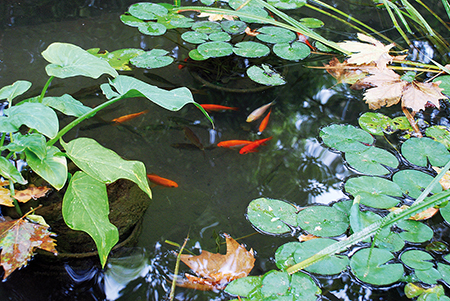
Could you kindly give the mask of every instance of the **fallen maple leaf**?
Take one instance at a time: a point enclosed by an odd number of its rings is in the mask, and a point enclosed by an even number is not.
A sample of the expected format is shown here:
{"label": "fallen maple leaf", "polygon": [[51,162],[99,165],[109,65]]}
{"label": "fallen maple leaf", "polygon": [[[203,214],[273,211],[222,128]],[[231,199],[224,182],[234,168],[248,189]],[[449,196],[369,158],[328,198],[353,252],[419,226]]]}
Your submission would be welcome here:
{"label": "fallen maple leaf", "polygon": [[402,104],[406,107],[411,108],[413,111],[417,112],[422,109],[425,109],[425,105],[429,102],[431,103],[439,109],[439,99],[446,99],[447,97],[440,92],[445,89],[439,87],[440,81],[427,83],[423,83],[415,81],[413,81],[406,87],[403,93]]}
{"label": "fallen maple leaf", "polygon": [[0,223],[0,245],[2,248],[0,256],[0,265],[2,265],[5,271],[4,279],[8,277],[13,271],[26,265],[28,261],[32,257],[34,249],[38,248],[57,254],[55,247],[55,240],[49,236],[54,234],[48,230],[48,227],[33,223],[22,218],[17,220],[7,221]]}
{"label": "fallen maple leaf", "polygon": [[208,17],[208,20],[212,22],[216,21],[220,21],[223,19],[229,20],[232,21],[234,20],[235,16],[220,14],[201,13],[200,13],[198,16],[199,17]]}
{"label": "fallen maple leaf", "polygon": [[187,255],[180,255],[180,259],[196,273],[199,277],[185,274],[186,278],[177,282],[177,286],[202,290],[219,290],[224,288],[227,284],[233,280],[247,276],[252,269],[254,265],[255,258],[252,249],[248,251],[241,245],[227,234],[223,234],[226,237],[227,251],[226,255],[204,251],[199,256]]}
{"label": "fallen maple leaf", "polygon": [[341,48],[352,53],[347,63],[360,65],[363,64],[368,64],[374,61],[379,68],[384,68],[387,64],[393,60],[393,57],[389,55],[389,50],[396,45],[394,44],[385,45],[373,38],[363,34],[358,33],[357,35],[358,39],[362,41],[368,43],[364,43],[353,41],[346,41],[338,43]]}
{"label": "fallen maple leaf", "polygon": [[21,202],[25,203],[31,199],[37,199],[45,196],[47,192],[52,189],[45,186],[37,187],[33,185],[30,185],[27,189],[18,191],[15,192],[14,198],[20,202]]}
{"label": "fallen maple leaf", "polygon": [[325,67],[326,71],[336,79],[338,84],[343,83],[351,84],[352,85],[365,78],[368,73],[369,72],[361,70],[361,66],[357,66],[353,64],[350,64],[346,61],[341,63],[335,56]]}

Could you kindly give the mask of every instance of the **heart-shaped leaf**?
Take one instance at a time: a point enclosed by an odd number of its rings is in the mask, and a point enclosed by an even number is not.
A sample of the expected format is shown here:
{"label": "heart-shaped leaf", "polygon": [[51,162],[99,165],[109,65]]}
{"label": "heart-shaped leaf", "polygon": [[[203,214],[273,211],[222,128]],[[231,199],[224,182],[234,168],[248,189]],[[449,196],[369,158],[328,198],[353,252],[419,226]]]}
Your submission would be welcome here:
{"label": "heart-shaped leaf", "polygon": [[14,184],[15,183],[23,184],[27,184],[27,181],[23,178],[21,174],[17,169],[9,160],[2,156],[0,156],[0,174],[7,179],[12,180]]}
{"label": "heart-shaped leaf", "polygon": [[40,103],[46,106],[50,107],[59,111],[66,115],[71,116],[79,117],[83,115],[92,110],[90,107],[84,105],[79,101],[73,98],[70,94],[65,94],[58,97],[44,97],[41,101],[39,97],[34,97],[26,100],[23,102],[36,103]]}
{"label": "heart-shaped leaf", "polygon": [[428,161],[434,166],[444,166],[450,159],[450,154],[444,145],[440,143],[429,138],[423,137],[425,138],[411,138],[405,141],[401,147],[402,155],[410,162],[416,165],[421,166],[427,166]]}
{"label": "heart-shaped leaf", "polygon": [[347,215],[341,211],[336,209],[332,207],[324,206],[312,206],[304,209],[299,212],[297,216],[297,220],[298,226],[309,233],[317,236],[326,237],[330,237],[337,236],[342,234],[348,229],[349,225],[349,220]]}
{"label": "heart-shaped leaf", "polygon": [[266,26],[259,29],[258,30],[259,34],[256,37],[260,40],[267,43],[277,44],[278,43],[289,43],[293,41],[296,37],[295,33],[289,30],[280,27],[272,26]]}
{"label": "heart-shaped leaf", "polygon": [[139,2],[141,3],[136,3],[130,6],[128,10],[129,13],[133,16],[142,20],[156,20],[158,16],[159,17],[162,17],[168,14],[168,9],[161,5],[148,2]]}
{"label": "heart-shaped leaf", "polygon": [[258,83],[270,86],[274,86],[281,85],[285,84],[286,82],[280,74],[271,69],[268,65],[262,63],[261,68],[257,66],[251,66],[251,67],[247,69],[247,74],[249,78]]}
{"label": "heart-shaped leaf", "polygon": [[307,57],[310,53],[311,52],[309,47],[304,43],[296,41],[290,44],[288,43],[278,43],[274,45],[273,50],[275,54],[284,59],[289,60],[301,60]]}
{"label": "heart-shaped leaf", "polygon": [[15,82],[11,85],[5,86],[0,89],[0,100],[7,99],[8,102],[10,102],[16,97],[24,93],[31,87],[32,83],[27,81],[20,80]]}
{"label": "heart-shaped leaf", "polygon": [[197,47],[198,52],[203,56],[212,57],[222,57],[230,55],[233,53],[233,47],[230,43],[224,42],[207,42],[202,44]]}
{"label": "heart-shaped leaf", "polygon": [[348,164],[353,168],[362,173],[372,175],[387,175],[390,171],[384,166],[395,168],[397,167],[399,163],[397,159],[394,155],[387,151],[383,149],[375,147],[369,147],[363,151],[355,152],[346,152],[345,157]]}
{"label": "heart-shaped leaf", "polygon": [[374,143],[374,139],[370,134],[365,131],[350,125],[339,125],[335,124],[322,128],[319,135],[322,140],[324,144],[339,151],[344,152],[352,151],[354,152],[358,151],[362,151],[366,149]]}
{"label": "heart-shaped leaf", "polygon": [[360,195],[361,199],[361,203],[367,206],[375,208],[390,208],[398,204],[401,201],[392,197],[402,197],[402,189],[395,183],[384,178],[374,177],[362,176],[360,177],[350,178],[345,185],[345,191],[355,196]]}
{"label": "heart-shaped leaf", "polygon": [[66,157],[62,155],[60,150],[53,146],[47,147],[46,157],[42,160],[37,157],[32,151],[24,150],[27,158],[27,162],[33,171],[34,171],[41,177],[49,183],[55,188],[59,190],[65,185],[67,178],[68,173]]}

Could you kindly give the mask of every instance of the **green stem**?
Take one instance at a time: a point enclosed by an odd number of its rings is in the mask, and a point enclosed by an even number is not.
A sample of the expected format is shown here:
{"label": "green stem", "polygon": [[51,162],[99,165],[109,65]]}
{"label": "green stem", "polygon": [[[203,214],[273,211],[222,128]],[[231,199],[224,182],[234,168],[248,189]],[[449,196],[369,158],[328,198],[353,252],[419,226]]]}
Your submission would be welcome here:
{"label": "green stem", "polygon": [[176,262],[173,279],[172,281],[171,290],[169,298],[170,301],[174,300],[174,296],[175,292],[176,282],[179,269],[179,266],[181,255],[185,247],[188,240],[188,236],[184,241],[184,242],[177,256]]}
{"label": "green stem", "polygon": [[14,198],[15,192],[14,185],[12,181],[13,180],[9,180],[9,184],[11,197],[13,201],[14,206],[17,213],[18,213],[22,218],[23,214],[19,205],[18,201]]}
{"label": "green stem", "polygon": [[43,102],[42,101],[47,90],[51,83],[54,78],[54,76],[50,76],[50,78],[49,78],[44,86],[42,91],[39,97],[39,102]]}

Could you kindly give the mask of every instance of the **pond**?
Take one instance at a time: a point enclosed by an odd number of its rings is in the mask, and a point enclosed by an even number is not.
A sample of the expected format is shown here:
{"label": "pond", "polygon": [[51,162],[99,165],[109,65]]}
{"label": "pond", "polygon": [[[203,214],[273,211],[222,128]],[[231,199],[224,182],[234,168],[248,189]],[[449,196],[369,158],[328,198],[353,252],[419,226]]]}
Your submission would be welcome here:
{"label": "pond", "polygon": [[[238,241],[256,251],[256,263],[251,275],[260,275],[276,267],[273,258],[274,251],[283,243],[294,240],[291,236],[275,237],[257,232],[246,218],[246,209],[251,200],[262,197],[284,200],[302,207],[313,204],[328,204],[345,197],[341,189],[341,181],[352,174],[339,154],[331,152],[317,140],[320,128],[333,123],[356,124],[360,113],[368,110],[362,99],[362,92],[351,90],[344,86],[333,87],[336,81],[323,70],[309,69],[304,65],[320,66],[328,60],[285,63],[281,71],[286,77],[287,85],[252,91],[247,85],[242,92],[231,92],[221,86],[212,86],[199,81],[191,68],[183,66],[187,53],[175,36],[149,37],[122,23],[119,17],[133,1],[46,1],[45,5],[32,0],[30,4],[2,3],[3,22],[0,34],[0,88],[20,79],[34,82],[31,91],[24,96],[33,96],[41,90],[47,79],[45,71],[46,62],[40,54],[53,42],[71,43],[86,49],[98,47],[110,51],[123,48],[138,48],[146,50],[157,48],[168,50],[178,63],[159,69],[138,69],[122,72],[158,87],[169,89],[185,86],[193,92],[195,101],[201,104],[219,104],[239,108],[238,111],[212,112],[215,128],[196,107],[189,105],[177,112],[170,112],[142,98],[128,99],[99,112],[96,116],[80,124],[66,135],[67,140],[78,137],[94,137],[100,144],[117,152],[122,158],[143,161],[148,172],[173,180],[179,185],[175,188],[152,186],[153,200],[145,214],[140,235],[135,245],[112,252],[105,270],[101,270],[96,258],[75,262],[52,263],[38,254],[25,268],[15,272],[0,285],[0,300],[166,300],[170,289],[170,278],[174,270],[178,248],[165,241],[181,243],[189,236],[187,248],[195,252],[202,250],[217,252],[217,234],[228,233],[234,238],[247,237]],[[324,300],[407,300],[400,285],[380,289],[362,285],[346,271],[337,276],[319,278]],[[55,79],[49,92],[52,96],[68,92],[91,108],[105,100],[98,85],[107,81],[106,76],[96,80],[77,77],[63,80]],[[273,137],[255,153],[241,155],[237,150],[215,147],[219,141],[235,139],[254,140]],[[229,300],[234,298],[223,292],[206,292],[177,288],[175,300]],[[258,134],[258,122],[245,123],[248,113],[261,106],[274,101],[269,124],[262,134]],[[337,41],[349,38],[348,30],[340,23],[327,27],[324,35]],[[355,10],[370,11],[366,5],[357,1],[336,1],[336,5],[344,11]],[[111,125],[111,119],[145,110],[149,112],[119,125]],[[196,134],[204,147],[199,150],[186,136],[186,127]],[[180,274],[190,271],[183,265]],[[320,16],[313,10],[308,16]],[[397,36],[393,28],[388,28],[392,35]],[[226,252],[223,243],[219,252]],[[63,119],[62,124],[70,122]]]}

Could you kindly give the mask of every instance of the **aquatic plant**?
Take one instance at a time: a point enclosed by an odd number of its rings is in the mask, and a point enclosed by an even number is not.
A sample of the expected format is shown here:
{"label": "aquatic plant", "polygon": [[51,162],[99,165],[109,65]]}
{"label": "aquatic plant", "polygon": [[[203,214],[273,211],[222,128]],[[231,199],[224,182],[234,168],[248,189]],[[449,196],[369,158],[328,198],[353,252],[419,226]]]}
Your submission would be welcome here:
{"label": "aquatic plant", "polygon": [[[41,54],[49,63],[45,68],[49,78],[40,95],[14,102],[15,99],[25,93],[31,86],[30,82],[22,80],[0,89],[0,99],[6,99],[5,107],[0,122],[1,141],[0,174],[6,181],[2,181],[2,205],[14,207],[21,218],[15,221],[1,223],[0,245],[2,249],[1,263],[5,270],[5,278],[16,269],[26,264],[33,254],[33,248],[41,248],[56,253],[54,239],[50,237],[51,233],[47,231],[48,226],[42,217],[23,215],[17,200],[16,187],[29,184],[21,172],[25,165],[57,190],[66,189],[62,203],[62,214],[65,222],[69,228],[86,232],[92,237],[97,247],[101,264],[104,268],[110,250],[119,241],[118,229],[108,219],[109,209],[106,185],[120,179],[127,179],[137,184],[141,190],[151,197],[151,191],[148,184],[145,165],[141,162],[122,159],[119,155],[101,145],[93,139],[84,137],[66,141],[62,137],[81,122],[93,116],[101,110],[121,100],[134,97],[143,97],[170,111],[177,111],[187,104],[195,104],[209,117],[205,111],[194,101],[191,92],[184,87],[167,91],[148,84],[132,77],[121,75],[105,60],[95,56],[75,45],[63,43],[53,43]],[[61,96],[47,96],[47,91],[53,79],[83,76],[96,79],[104,74],[109,76],[108,82],[99,85],[107,100],[94,108],[87,107],[67,93]],[[56,111],[73,118],[69,124],[60,129]],[[68,169],[69,159],[79,170],[72,175]],[[61,147],[54,146],[58,141]]]}

